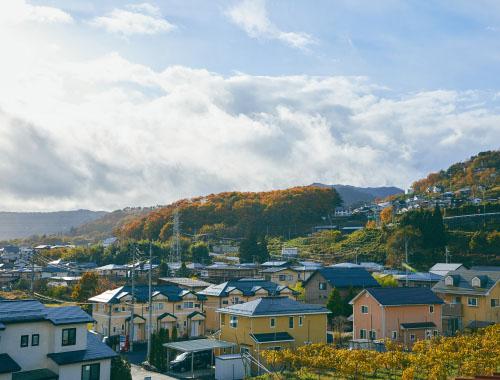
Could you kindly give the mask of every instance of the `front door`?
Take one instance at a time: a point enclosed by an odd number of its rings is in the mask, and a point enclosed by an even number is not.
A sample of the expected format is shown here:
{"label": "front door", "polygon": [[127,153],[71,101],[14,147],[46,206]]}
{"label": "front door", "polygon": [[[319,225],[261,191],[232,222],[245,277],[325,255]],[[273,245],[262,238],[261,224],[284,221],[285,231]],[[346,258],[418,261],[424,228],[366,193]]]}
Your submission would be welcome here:
{"label": "front door", "polygon": [[200,321],[191,321],[191,334],[189,334],[193,337],[195,337],[199,336],[199,327]]}

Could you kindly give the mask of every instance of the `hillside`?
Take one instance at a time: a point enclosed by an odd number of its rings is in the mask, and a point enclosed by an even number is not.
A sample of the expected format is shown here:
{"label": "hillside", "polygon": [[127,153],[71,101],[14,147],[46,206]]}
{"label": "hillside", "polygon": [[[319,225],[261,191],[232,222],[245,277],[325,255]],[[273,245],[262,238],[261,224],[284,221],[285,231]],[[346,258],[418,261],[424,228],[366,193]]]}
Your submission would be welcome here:
{"label": "hillside", "polygon": [[44,212],[0,212],[0,240],[16,239],[29,237],[33,235],[49,235],[54,234],[69,233],[71,229],[93,221],[108,214],[103,211],[76,210],[74,211]]}
{"label": "hillside", "polygon": [[500,150],[492,151],[482,152],[475,156],[472,156],[469,160],[451,165],[448,169],[429,174],[426,178],[417,181],[413,183],[412,188],[415,193],[426,193],[434,186],[439,187],[444,191],[456,191],[469,186],[479,197],[484,189],[486,198],[491,197],[496,198],[500,197]]}
{"label": "hillside", "polygon": [[340,205],[341,201],[338,193],[333,189],[310,186],[265,192],[229,192],[182,200],[168,206],[156,209],[144,216],[138,217],[124,225],[120,230],[120,235],[127,238],[140,239],[144,238],[151,239],[167,240],[172,234],[172,219],[174,210],[178,209],[182,225],[182,232],[190,234],[196,233],[207,234],[216,237],[231,237],[236,238],[245,236],[251,231],[260,234],[265,234],[273,236],[282,235],[297,235],[309,233],[314,225],[323,224],[325,219],[334,212],[335,208]]}
{"label": "hillside", "polygon": [[343,207],[355,207],[363,204],[372,202],[376,199],[383,199],[390,196],[398,194],[403,194],[405,190],[395,187],[359,187],[348,185],[342,185],[338,184],[332,185],[328,185],[319,183],[315,183],[310,186],[315,186],[335,189],[339,194],[343,201]]}

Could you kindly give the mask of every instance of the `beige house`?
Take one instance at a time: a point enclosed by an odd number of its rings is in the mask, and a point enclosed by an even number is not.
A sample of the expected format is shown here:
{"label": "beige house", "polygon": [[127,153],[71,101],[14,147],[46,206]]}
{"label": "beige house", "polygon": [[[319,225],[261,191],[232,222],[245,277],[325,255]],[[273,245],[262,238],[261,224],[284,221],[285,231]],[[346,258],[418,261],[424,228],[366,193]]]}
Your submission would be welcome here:
{"label": "beige house", "polygon": [[218,331],[220,324],[219,314],[216,313],[216,310],[223,307],[244,303],[259,298],[272,296],[283,295],[294,299],[298,294],[287,286],[279,285],[273,282],[267,281],[263,279],[241,279],[229,281],[218,285],[213,285],[196,294],[206,297],[204,304],[204,309],[206,316],[205,324],[207,331]]}
{"label": "beige house", "polygon": [[380,287],[378,283],[366,269],[358,267],[327,267],[315,271],[303,285],[305,290],[305,302],[310,303],[326,305],[329,296],[333,289],[337,288],[343,297],[347,295],[350,289],[361,289],[371,287]]}
{"label": "beige house", "polygon": [[418,340],[427,339],[441,334],[441,309],[443,301],[428,288],[369,288],[362,291],[349,302],[353,307],[353,340],[358,341],[388,339],[401,343],[406,347],[410,347]]}
{"label": "beige house", "polygon": [[278,267],[274,268],[273,267],[264,269],[260,272],[266,281],[270,281],[282,286],[286,286],[290,288],[294,288],[297,284],[300,279],[299,276],[299,272],[290,267]]}
{"label": "beige house", "polygon": [[458,330],[465,328],[477,328],[500,322],[500,271],[484,271],[460,269],[459,270],[450,272],[431,289],[446,302],[443,308],[443,326],[445,334],[452,335]]}
{"label": "beige house", "polygon": [[[175,327],[178,336],[195,337],[204,335],[205,331],[204,297],[193,292],[173,285],[154,285],[152,291],[152,328],[153,332],[161,328],[168,329],[171,335]],[[103,336],[125,335],[130,337],[131,327],[132,288],[128,285],[113,290],[109,290],[88,300],[94,304],[92,314],[94,321],[94,330]],[[147,337],[147,330],[149,314],[149,289],[147,285],[137,285],[134,289],[134,298],[133,303],[134,307],[133,324],[133,341],[145,341]]]}
{"label": "beige house", "polygon": [[330,312],[325,308],[319,305],[305,304],[284,296],[259,298],[252,301],[223,308],[216,310],[220,315],[220,340],[236,343],[239,347],[240,352],[247,352],[260,361],[260,354],[263,350],[291,348],[293,349],[306,344],[319,343],[327,343],[327,316]]}

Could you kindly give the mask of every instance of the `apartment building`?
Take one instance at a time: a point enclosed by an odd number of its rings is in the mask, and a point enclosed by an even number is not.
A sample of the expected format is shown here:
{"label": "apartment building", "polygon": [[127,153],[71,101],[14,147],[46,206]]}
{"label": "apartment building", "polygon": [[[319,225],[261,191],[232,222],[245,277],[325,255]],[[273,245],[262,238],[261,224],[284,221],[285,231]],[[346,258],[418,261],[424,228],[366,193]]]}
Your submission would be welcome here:
{"label": "apartment building", "polygon": [[[95,321],[94,330],[103,336],[125,335],[130,336],[132,319],[134,335],[133,342],[139,342],[147,340],[147,330],[149,314],[149,287],[145,285],[135,285],[134,290],[134,297],[132,298],[132,286],[123,286],[103,293],[89,299],[93,304],[92,315]],[[197,337],[205,334],[205,315],[203,311],[203,303],[206,297],[174,285],[153,285],[152,290],[152,328],[153,332],[163,328],[168,329],[171,334],[175,326],[178,336]],[[133,318],[131,318],[132,302],[134,307]]]}
{"label": "apartment building", "polygon": [[460,269],[455,271],[450,272],[431,289],[446,302],[443,308],[443,327],[446,335],[452,335],[457,331],[466,328],[474,329],[496,323],[500,323],[500,271],[485,271]]}
{"label": "apartment building", "polygon": [[206,315],[206,326],[207,330],[214,331],[218,330],[220,325],[219,315],[216,310],[223,307],[247,302],[257,298],[281,295],[294,298],[299,294],[286,286],[281,285],[262,279],[240,279],[225,282],[218,285],[213,285],[197,293],[207,298],[204,304],[204,308]]}
{"label": "apartment building", "polygon": [[77,306],[48,308],[36,300],[23,300],[13,301],[1,300],[0,305],[0,380],[58,380],[106,380],[110,379],[111,360],[117,354],[100,341],[98,337],[87,330],[87,324],[93,321],[91,317]]}

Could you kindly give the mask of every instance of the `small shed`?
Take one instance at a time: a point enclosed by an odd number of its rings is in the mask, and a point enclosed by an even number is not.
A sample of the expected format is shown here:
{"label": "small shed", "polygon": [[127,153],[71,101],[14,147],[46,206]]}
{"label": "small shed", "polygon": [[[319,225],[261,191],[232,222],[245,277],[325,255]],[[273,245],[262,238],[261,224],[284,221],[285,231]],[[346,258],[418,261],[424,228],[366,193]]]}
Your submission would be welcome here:
{"label": "small shed", "polygon": [[229,354],[225,355],[220,355],[215,358],[215,380],[240,380],[246,378],[245,364],[243,358],[241,354]]}

